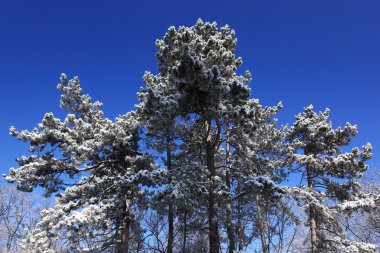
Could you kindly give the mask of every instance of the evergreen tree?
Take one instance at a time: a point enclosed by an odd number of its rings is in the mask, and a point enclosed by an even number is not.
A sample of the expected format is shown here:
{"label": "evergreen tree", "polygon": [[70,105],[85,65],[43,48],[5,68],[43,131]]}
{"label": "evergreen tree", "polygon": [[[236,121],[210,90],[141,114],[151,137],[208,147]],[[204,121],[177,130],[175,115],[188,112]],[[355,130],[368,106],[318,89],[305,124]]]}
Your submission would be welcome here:
{"label": "evergreen tree", "polygon": [[331,238],[330,232],[340,235],[344,237],[341,233],[340,226],[333,214],[334,204],[345,203],[338,206],[340,211],[352,208],[361,208],[358,202],[352,202],[360,195],[359,187],[355,179],[360,178],[362,174],[368,167],[365,163],[372,155],[372,146],[368,143],[360,150],[356,147],[350,152],[343,152],[342,147],[349,145],[352,138],[357,135],[357,127],[349,123],[343,128],[333,129],[332,123],[328,121],[330,113],[329,109],[319,113],[313,112],[313,106],[309,105],[301,114],[296,115],[296,121],[290,129],[288,135],[290,142],[290,148],[289,157],[293,164],[292,172],[298,173],[302,175],[302,179],[306,181],[306,185],[294,188],[290,191],[301,199],[305,199],[308,211],[311,245],[311,252],[333,252],[344,247],[357,247],[362,251],[362,245],[355,246],[347,245],[348,241],[343,241],[334,242]]}
{"label": "evergreen tree", "polygon": [[[10,169],[9,175],[4,175],[7,182],[16,183],[19,190],[29,192],[38,187],[43,188],[45,196],[57,195],[55,205],[41,213],[42,219],[21,243],[23,252],[168,252],[203,252],[218,253],[225,248],[228,253],[244,250],[258,240],[262,252],[289,250],[300,233],[297,229],[301,220],[288,202],[296,201],[306,214],[310,237],[310,251],[303,242],[294,249],[312,252],[356,252],[371,253],[376,251],[375,245],[350,240],[344,233],[343,217],[348,218],[353,212],[378,210],[380,196],[372,192],[362,192],[357,180],[369,167],[364,163],[373,156],[371,144],[347,152],[345,147],[357,133],[357,128],[349,123],[343,128],[334,129],[329,119],[329,111],[315,113],[311,105],[296,117],[296,122],[290,127],[277,125],[276,114],[282,107],[281,103],[271,107],[263,107],[258,100],[251,98],[251,74],[247,70],[244,75],[237,74],[243,60],[235,55],[237,43],[234,31],[227,25],[223,27],[199,19],[193,27],[170,27],[162,39],[156,41],[158,66],[158,74],[146,72],[143,78],[145,85],[137,94],[139,101],[135,110],[110,120],[104,116],[101,103],[84,94],[77,76],[70,80],[62,73],[58,89],[62,91],[60,106],[69,112],[63,121],[48,112],[35,129],[19,131],[11,126],[10,135],[30,144],[30,155],[17,159],[18,167]],[[302,176],[301,185],[290,188],[285,186],[289,177]],[[285,243],[286,229],[296,223],[293,236]]]}
{"label": "evergreen tree", "polygon": [[[196,178],[206,177],[205,185],[200,185],[199,189],[205,189],[204,202],[207,206],[209,234],[209,244],[210,252],[220,251],[220,222],[217,217],[222,207],[221,203],[226,203],[226,225],[230,252],[233,252],[235,244],[234,240],[235,236],[232,226],[232,210],[231,161],[232,151],[239,147],[239,156],[245,155],[245,159],[252,162],[246,165],[245,176],[253,180],[256,175],[266,175],[270,182],[274,169],[274,160],[270,161],[268,154],[275,153],[275,147],[270,145],[280,141],[281,136],[270,121],[277,108],[262,109],[257,100],[249,100],[250,92],[248,85],[251,79],[250,72],[246,72],[245,76],[240,76],[235,72],[242,63],[241,57],[235,57],[236,43],[235,33],[227,26],[219,28],[216,23],[210,23],[199,20],[194,27],[179,27],[177,31],[174,27],[170,27],[163,39],[156,42],[158,48],[159,72],[158,76],[146,75],[147,87],[140,95],[145,100],[144,108],[154,108],[149,115],[156,114],[148,120],[153,121],[157,130],[162,125],[170,125],[166,118],[174,120],[181,125],[186,120],[186,127],[179,127],[188,131],[181,140],[187,148],[187,156],[192,158],[194,167],[203,168]],[[261,138],[250,138],[250,145],[263,146],[262,152],[243,145],[245,139],[250,135],[258,137],[261,133]],[[256,123],[260,124],[261,132],[256,131]],[[266,130],[265,135],[271,138],[269,142],[262,135]],[[181,172],[182,178],[189,178]],[[189,132],[194,134],[189,139]],[[261,162],[260,168],[256,165]],[[221,154],[224,147],[225,153]],[[255,156],[251,157],[256,150]]]}
{"label": "evergreen tree", "polygon": [[31,191],[38,186],[43,188],[47,197],[56,192],[57,198],[55,206],[42,212],[42,220],[24,243],[24,248],[36,252],[52,252],[52,245],[58,244],[63,246],[67,240],[69,246],[66,250],[71,252],[88,249],[92,251],[115,247],[118,252],[128,252],[128,243],[130,231],[130,224],[134,217],[132,206],[145,194],[139,185],[154,185],[156,178],[161,176],[159,170],[152,171],[156,166],[152,164],[152,158],[138,151],[136,131],[139,125],[135,118],[133,112],[117,117],[114,122],[104,117],[100,102],[92,102],[91,97],[82,93],[78,77],[68,81],[63,73],[58,88],[62,93],[60,107],[71,111],[62,122],[51,113],[47,113],[39,125],[31,131],[25,130],[19,132],[14,128],[10,128],[10,134],[25,142],[29,142],[32,155],[18,159],[19,168],[10,169],[10,175],[5,177],[8,182],[16,182],[19,190],[26,191]]}

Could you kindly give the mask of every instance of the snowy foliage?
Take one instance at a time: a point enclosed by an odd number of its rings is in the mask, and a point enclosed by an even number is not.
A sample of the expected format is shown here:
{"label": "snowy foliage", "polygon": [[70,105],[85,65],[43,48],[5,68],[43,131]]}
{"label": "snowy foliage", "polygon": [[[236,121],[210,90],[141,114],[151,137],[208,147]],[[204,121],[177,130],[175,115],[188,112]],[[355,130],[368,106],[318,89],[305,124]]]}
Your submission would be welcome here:
{"label": "snowy foliage", "polygon": [[[297,199],[303,199],[301,206],[306,207],[305,212],[309,213],[310,225],[310,230],[315,230],[316,234],[315,242],[318,248],[329,245],[334,249],[334,243],[326,244],[331,236],[335,234],[340,234],[343,239],[345,237],[337,218],[341,212],[350,212],[358,210],[367,210],[375,208],[379,203],[379,196],[365,195],[360,193],[360,185],[356,182],[369,167],[364,163],[372,157],[372,146],[369,144],[364,145],[361,150],[355,147],[351,152],[342,153],[341,146],[348,146],[352,137],[357,135],[357,127],[347,123],[344,128],[333,129],[332,123],[328,121],[330,110],[326,108],[325,112],[315,113],[312,105],[304,108],[304,112],[296,116],[296,121],[289,130],[287,139],[290,141],[289,149],[288,161],[292,165],[291,170],[301,173],[306,181],[306,186],[297,187],[292,189],[290,193],[295,195]],[[337,246],[336,250],[347,244],[347,239],[344,243]],[[357,246],[349,246],[346,252],[357,252],[355,251],[348,251]],[[342,203],[336,205],[335,202]]]}
{"label": "snowy foliage", "polygon": [[[243,62],[241,57],[235,55],[237,43],[235,32],[227,25],[223,27],[199,19],[193,27],[170,27],[164,37],[156,41],[158,66],[158,74],[146,72],[143,77],[144,86],[137,94],[139,102],[132,111],[111,120],[104,116],[101,103],[84,94],[77,76],[70,80],[63,73],[58,88],[62,93],[60,107],[69,112],[63,122],[51,113],[46,113],[39,125],[32,130],[19,131],[11,126],[9,134],[30,145],[30,155],[17,159],[18,167],[12,168],[5,178],[8,182],[16,183],[19,190],[30,192],[37,187],[42,187],[46,196],[57,195],[54,206],[41,212],[42,219],[23,241],[21,248],[26,252],[127,252],[132,249],[138,252],[218,252],[224,246],[231,252],[242,251],[257,239],[261,241],[260,251],[285,250],[285,228],[300,226],[302,213],[287,202],[294,201],[307,217],[302,224],[310,227],[312,253],[318,252],[312,247],[319,246],[319,252],[376,252],[376,247],[369,243],[352,240],[345,235],[339,216],[349,217],[353,212],[375,210],[380,204],[379,194],[364,193],[357,181],[368,168],[365,162],[373,156],[370,143],[345,153],[342,147],[350,144],[351,138],[357,135],[357,127],[349,123],[343,128],[334,129],[329,119],[330,110],[317,113],[309,106],[296,116],[296,122],[290,127],[277,125],[276,114],[283,107],[281,102],[274,106],[263,107],[257,99],[251,98],[251,74],[240,75],[236,72]],[[302,176],[301,185],[287,188],[287,180],[293,175]],[[294,240],[295,232],[288,242],[288,250]],[[162,222],[167,215],[167,233]],[[273,240],[273,233],[277,233],[278,246]],[[181,243],[173,238],[182,235]]]}
{"label": "snowy foliage", "polygon": [[149,156],[139,153],[137,149],[136,131],[139,124],[134,118],[135,113],[131,112],[117,118],[113,121],[104,118],[100,102],[93,103],[90,96],[82,93],[78,77],[68,81],[63,73],[58,88],[64,93],[61,97],[61,108],[70,111],[63,123],[51,113],[47,113],[40,124],[32,131],[18,131],[11,127],[11,135],[30,144],[30,149],[37,154],[18,159],[19,168],[10,170],[10,175],[5,177],[8,182],[16,182],[19,190],[32,191],[37,185],[44,189],[45,195],[49,196],[53,193],[58,194],[57,203],[53,208],[42,213],[43,218],[26,242],[27,248],[39,250],[47,249],[55,242],[61,243],[63,239],[68,241],[79,250],[82,246],[82,240],[96,240],[99,236],[100,245],[114,244],[124,225],[126,217],[125,208],[125,201],[141,198],[146,193],[138,186],[143,185],[154,185],[158,178],[162,176],[163,171],[155,169],[157,167]]}
{"label": "snowy foliage", "polygon": [[340,237],[334,237],[329,240],[325,242],[325,244],[324,248],[320,248],[321,252],[332,253],[337,253],[335,252],[342,253],[375,253],[377,252],[377,248],[375,245],[367,243],[360,242],[356,242],[351,240],[343,239]]}
{"label": "snowy foliage", "polygon": [[159,62],[159,67],[160,75],[168,77],[169,82],[173,82],[176,88],[180,93],[178,102],[180,106],[184,106],[188,112],[195,112],[207,110],[216,111],[220,105],[225,106],[238,103],[247,99],[250,94],[250,89],[247,85],[251,78],[250,73],[247,71],[245,76],[240,76],[236,74],[236,70],[242,63],[241,57],[235,57],[235,53],[237,41],[235,37],[235,32],[227,26],[219,28],[216,23],[203,22],[200,18],[195,25],[191,27],[180,26],[177,30],[174,26],[169,28],[163,39],[155,41],[158,48],[156,56]]}

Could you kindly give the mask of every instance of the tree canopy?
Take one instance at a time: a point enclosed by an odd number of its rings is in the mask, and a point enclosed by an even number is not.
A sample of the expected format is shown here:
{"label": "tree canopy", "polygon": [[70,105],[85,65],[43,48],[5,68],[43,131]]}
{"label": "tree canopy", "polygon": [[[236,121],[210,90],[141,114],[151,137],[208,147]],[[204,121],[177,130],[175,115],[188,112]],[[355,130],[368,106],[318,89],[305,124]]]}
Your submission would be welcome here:
{"label": "tree canopy", "polygon": [[[83,93],[78,76],[70,79],[63,73],[57,88],[61,91],[60,107],[68,112],[64,120],[57,118],[51,113],[46,113],[39,125],[31,131],[10,127],[10,135],[30,145],[30,154],[17,159],[18,168],[11,168],[5,179],[11,183],[16,183],[19,190],[29,192],[38,187],[43,188],[45,196],[56,196],[55,205],[41,212],[41,219],[22,242],[20,246],[25,252],[202,252],[218,253],[222,250],[231,253],[254,248],[262,252],[285,252],[295,248],[295,237],[301,237],[302,228],[306,235],[301,252],[377,252],[373,242],[360,239],[343,221],[343,217],[348,219],[355,214],[375,214],[380,201],[379,193],[362,191],[359,180],[368,168],[366,161],[372,157],[372,146],[368,144],[345,152],[352,138],[358,134],[357,127],[349,123],[343,128],[334,128],[329,118],[330,110],[316,113],[311,105],[298,114],[290,127],[277,125],[276,113],[283,107],[281,102],[273,106],[262,106],[249,87],[252,78],[249,71],[239,75],[243,59],[236,55],[237,38],[234,30],[227,25],[222,27],[199,19],[193,27],[170,27],[162,39],[156,40],[158,73],[146,72],[143,77],[145,85],[137,94],[138,102],[135,109],[112,120],[105,117],[101,102],[93,101],[90,95]],[[299,179],[299,184],[291,184],[291,179]]]}

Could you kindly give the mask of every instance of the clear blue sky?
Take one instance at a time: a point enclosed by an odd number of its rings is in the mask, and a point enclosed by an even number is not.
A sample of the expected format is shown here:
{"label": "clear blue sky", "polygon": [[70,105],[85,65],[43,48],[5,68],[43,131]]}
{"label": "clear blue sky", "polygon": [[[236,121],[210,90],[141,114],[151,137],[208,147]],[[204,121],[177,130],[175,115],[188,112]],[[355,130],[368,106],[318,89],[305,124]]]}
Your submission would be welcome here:
{"label": "clear blue sky", "polygon": [[229,24],[236,31],[238,39],[238,55],[243,57],[244,63],[241,70],[248,69],[253,73],[253,97],[259,98],[264,105],[273,105],[282,100],[285,107],[279,115],[280,123],[292,123],[294,115],[311,103],[319,110],[329,107],[332,112],[332,119],[335,126],[342,125],[349,121],[359,126],[359,135],[352,144],[360,146],[370,141],[374,146],[374,157],[371,164],[380,168],[380,2],[363,0],[293,1],[169,1],[34,1],[0,0],[0,173],[7,173],[9,166],[15,166],[14,158],[27,153],[26,147],[7,135],[11,124],[18,129],[32,129],[41,119],[45,112],[51,111],[63,118],[59,108],[59,92],[55,89],[61,72],[66,72],[69,76],[78,75],[86,92],[105,104],[104,109],[108,117],[113,118],[130,110],[137,101],[135,94],[143,84],[141,78],[145,70],[155,71],[157,63],[155,57],[155,39],[162,37],[170,25],[193,25],[199,17],[206,21],[217,21],[219,25]]}

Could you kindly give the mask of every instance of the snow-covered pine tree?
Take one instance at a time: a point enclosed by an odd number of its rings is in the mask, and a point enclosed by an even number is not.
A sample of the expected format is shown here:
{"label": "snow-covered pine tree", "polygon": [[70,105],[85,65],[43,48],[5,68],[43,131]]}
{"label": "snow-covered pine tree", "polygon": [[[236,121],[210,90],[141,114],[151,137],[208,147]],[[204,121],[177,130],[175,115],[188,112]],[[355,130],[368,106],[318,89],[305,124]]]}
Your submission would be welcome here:
{"label": "snow-covered pine tree", "polygon": [[[343,152],[342,147],[349,145],[352,138],[358,134],[357,127],[349,123],[343,128],[334,129],[329,119],[330,109],[317,113],[313,111],[313,106],[310,105],[301,113],[296,116],[296,121],[289,130],[287,138],[290,142],[289,159],[293,164],[291,168],[292,172],[301,174],[303,182],[306,181],[306,185],[299,187],[294,187],[288,191],[298,199],[305,201],[308,211],[311,247],[311,252],[375,252],[374,246],[347,241],[341,233],[340,224],[337,224],[338,219],[334,218],[334,212],[341,212],[353,208],[361,208],[360,204],[364,202],[369,207],[374,206],[375,202],[372,198],[358,200],[359,196],[359,186],[356,181],[368,167],[365,163],[372,155],[372,146],[368,144],[364,145],[361,150],[355,147],[349,152]],[[331,238],[334,233],[339,237]]]}
{"label": "snow-covered pine tree", "polygon": [[[146,72],[143,77],[146,87],[141,89],[137,94],[140,104],[136,105],[138,115],[143,127],[146,131],[144,133],[147,146],[152,149],[158,151],[166,166],[166,177],[162,183],[171,187],[177,183],[173,182],[174,176],[173,160],[172,157],[176,149],[175,136],[175,120],[178,110],[178,105],[175,88],[168,83],[168,77],[159,75],[155,77],[151,72]],[[174,244],[174,219],[175,207],[170,198],[170,194],[162,194],[158,200],[167,207],[166,213],[168,217],[168,228],[167,253],[172,253]],[[157,201],[157,198],[152,199]]]}
{"label": "snow-covered pine tree", "polygon": [[[176,213],[186,217],[186,213],[193,212],[193,216],[202,215],[195,209],[199,206],[199,199],[204,198],[205,187],[202,182],[206,181],[202,170],[199,166],[199,161],[203,158],[199,156],[199,150],[203,150],[198,145],[194,146],[194,142],[200,141],[201,137],[200,128],[189,118],[179,116],[179,93],[176,86],[168,84],[168,76],[156,75],[146,72],[143,79],[147,87],[141,89],[138,95],[140,102],[137,106],[137,114],[143,123],[143,133],[148,147],[156,151],[160,154],[158,160],[162,160],[166,166],[166,176],[162,182],[163,185],[155,192],[151,201],[151,207],[157,210],[160,214],[166,213],[168,216],[168,238],[166,248],[168,252],[173,252],[174,244],[174,217]],[[183,234],[182,248],[186,248],[186,232],[184,229]]]}
{"label": "snow-covered pine tree", "polygon": [[161,174],[160,170],[154,170],[156,167],[149,156],[139,153],[138,148],[136,131],[139,126],[134,111],[118,117],[113,121],[104,117],[100,102],[92,102],[90,95],[83,94],[78,77],[68,81],[66,75],[62,74],[58,89],[62,91],[60,106],[70,112],[62,122],[51,113],[47,113],[40,124],[31,131],[25,130],[19,132],[14,128],[10,128],[10,135],[17,137],[20,141],[29,142],[32,155],[18,159],[19,168],[10,168],[10,175],[5,177],[8,182],[16,182],[19,190],[26,191],[31,191],[38,186],[43,188],[46,196],[56,193],[58,197],[53,208],[46,210],[42,212],[42,220],[23,243],[24,250],[28,252],[55,252],[53,246],[60,247],[61,251],[68,252],[88,251],[97,252],[113,247],[117,252],[128,253],[130,226],[134,218],[133,207],[139,199],[144,198],[145,192],[139,185],[152,185]]}
{"label": "snow-covered pine tree", "polygon": [[[187,131],[193,133],[193,137],[181,140],[188,146],[198,147],[193,151],[194,166],[205,169],[199,175],[207,175],[206,188],[200,186],[200,189],[206,189],[205,203],[207,204],[210,252],[218,252],[220,247],[218,213],[223,210],[222,205],[227,207],[226,220],[226,225],[229,242],[229,252],[233,252],[235,233],[232,227],[232,217],[231,202],[232,198],[231,177],[231,153],[236,148],[231,145],[239,146],[238,140],[245,142],[241,138],[247,138],[249,134],[257,137],[266,130],[268,131],[258,139],[251,138],[252,145],[263,146],[262,153],[257,149],[255,157],[248,158],[254,166],[247,169],[245,175],[250,176],[251,182],[258,175],[266,175],[270,182],[275,162],[262,158],[270,153],[274,154],[275,147],[271,145],[281,140],[270,119],[278,108],[268,108],[262,109],[257,100],[249,100],[250,92],[249,84],[251,77],[248,71],[243,77],[235,72],[242,63],[242,58],[234,56],[237,42],[234,31],[227,26],[219,28],[216,23],[210,23],[199,20],[193,27],[170,28],[162,40],[157,40],[158,51],[156,55],[159,61],[159,74],[154,78],[149,78],[159,83],[161,79],[167,80],[165,85],[156,84],[155,86],[170,91],[170,99],[161,97],[159,92],[153,92],[152,97],[159,101],[174,105],[176,109],[171,111],[176,113],[171,118],[179,116],[187,120]],[[258,121],[263,131],[256,133],[256,124],[254,120]],[[262,164],[259,170],[257,164],[260,160]],[[264,136],[268,136],[272,139],[268,142]],[[244,155],[251,156],[254,151],[250,150],[251,153]],[[165,88],[169,84],[172,88]],[[225,149],[225,153],[221,153],[222,149]],[[243,149],[249,150],[248,146]]]}
{"label": "snow-covered pine tree", "polygon": [[[286,127],[282,127],[278,130],[276,125],[277,121],[274,117],[279,109],[282,108],[282,104],[272,107],[262,107],[257,99],[249,99],[245,105],[235,109],[235,112],[229,113],[228,110],[224,113],[231,123],[230,136],[227,146],[231,146],[232,154],[230,167],[232,183],[231,185],[230,198],[234,201],[230,204],[235,208],[236,217],[236,226],[238,231],[237,240],[237,250],[243,250],[244,238],[252,238],[252,236],[244,236],[244,227],[241,221],[244,220],[254,219],[258,227],[261,244],[261,248],[264,253],[268,251],[268,244],[264,234],[265,232],[264,216],[261,208],[262,202],[278,202],[283,192],[278,185],[285,177],[283,170],[286,151],[284,140]],[[255,210],[253,215],[251,210]]]}
{"label": "snow-covered pine tree", "polygon": [[[196,184],[198,176],[195,169],[197,166],[189,154],[191,153],[186,144],[191,143],[189,135],[190,131],[187,127],[186,120],[178,116],[179,114],[179,93],[176,86],[170,85],[168,76],[158,75],[154,76],[151,72],[145,72],[143,79],[146,87],[142,88],[137,94],[141,104],[136,105],[137,110],[137,114],[142,124],[143,133],[147,147],[159,153],[158,159],[166,165],[166,172],[160,187],[153,196],[151,206],[153,209],[157,209],[160,214],[166,213],[168,217],[168,235],[166,248],[168,253],[173,252],[174,246],[174,228],[175,214],[180,212],[180,210],[185,212],[194,211],[197,204],[197,197],[200,188]],[[184,233],[184,247],[186,247],[186,233]]]}
{"label": "snow-covered pine tree", "polygon": [[164,38],[156,42],[158,49],[156,56],[159,61],[159,71],[161,76],[167,76],[170,84],[174,85],[178,91],[179,116],[191,116],[196,124],[201,127],[203,158],[199,167],[205,166],[206,170],[204,173],[208,175],[207,186],[207,202],[209,233],[209,245],[211,253],[217,253],[220,247],[218,218],[217,213],[218,206],[216,189],[221,179],[217,174],[217,169],[215,165],[215,157],[221,142],[222,125],[221,107],[229,104],[233,108],[247,100],[250,94],[248,84],[251,78],[248,71],[245,77],[237,75],[236,70],[242,63],[241,57],[235,58],[236,39],[234,31],[227,26],[219,28],[216,23],[210,23],[199,20],[194,26],[190,27],[170,27]]}
{"label": "snow-covered pine tree", "polygon": [[[146,250],[165,252],[219,252],[226,246],[229,253],[242,250],[260,238],[262,252],[269,252],[273,243],[273,233],[266,217],[280,213],[289,216],[294,216],[280,198],[285,193],[307,208],[308,222],[310,228],[312,252],[376,252],[373,245],[345,239],[338,215],[372,209],[380,204],[380,197],[375,194],[360,192],[357,180],[367,168],[364,162],[371,157],[371,145],[365,145],[362,150],[355,148],[344,154],[342,147],[349,145],[351,138],[357,134],[356,127],[348,124],[343,128],[334,129],[328,120],[329,112],[315,113],[310,106],[296,117],[296,121],[290,129],[276,126],[275,114],[283,106],[262,107],[257,99],[250,99],[251,73],[237,74],[243,59],[235,56],[237,41],[234,30],[199,20],[192,27],[169,28],[163,39],[157,41],[158,75],[146,72],[143,78],[146,86],[138,93],[139,103],[134,111],[118,117],[113,121],[104,117],[101,102],[92,102],[91,96],[83,94],[78,77],[69,81],[63,73],[57,89],[62,90],[61,107],[70,111],[63,121],[48,113],[33,131],[18,131],[12,127],[9,134],[30,144],[30,156],[18,158],[18,169],[11,168],[6,180],[17,183],[19,190],[30,191],[40,186],[48,197],[55,193],[57,197],[55,206],[42,212],[42,219],[21,245],[26,252],[112,252],[123,253]],[[303,176],[306,186],[288,188],[277,185],[289,175],[282,169],[286,165],[290,166],[289,173]],[[144,152],[158,151],[158,158],[142,153],[140,145],[145,140]],[[168,225],[163,224],[162,214],[167,215]],[[165,165],[166,169],[158,169],[159,162]],[[146,214],[144,223],[137,220]],[[148,239],[152,230],[154,234],[152,241]],[[149,200],[148,191],[154,194]],[[183,241],[176,240],[182,235]],[[282,236],[286,233],[282,227]]]}

